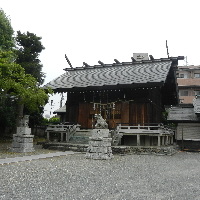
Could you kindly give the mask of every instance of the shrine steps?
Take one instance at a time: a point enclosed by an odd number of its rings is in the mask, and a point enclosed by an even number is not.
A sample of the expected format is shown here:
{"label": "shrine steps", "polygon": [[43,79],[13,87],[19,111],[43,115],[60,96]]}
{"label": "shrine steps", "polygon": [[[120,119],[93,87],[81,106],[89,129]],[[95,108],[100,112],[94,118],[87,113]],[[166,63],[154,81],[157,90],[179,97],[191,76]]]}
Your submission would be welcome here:
{"label": "shrine steps", "polygon": [[90,129],[79,129],[81,130],[77,130],[75,134],[70,138],[69,143],[78,144],[76,143],[81,144],[88,144],[89,140],[89,137],[93,136],[92,135],[92,130]]}
{"label": "shrine steps", "polygon": [[80,136],[84,136],[91,137],[92,135],[92,129],[79,129],[81,130],[76,130],[76,131],[75,135]]}

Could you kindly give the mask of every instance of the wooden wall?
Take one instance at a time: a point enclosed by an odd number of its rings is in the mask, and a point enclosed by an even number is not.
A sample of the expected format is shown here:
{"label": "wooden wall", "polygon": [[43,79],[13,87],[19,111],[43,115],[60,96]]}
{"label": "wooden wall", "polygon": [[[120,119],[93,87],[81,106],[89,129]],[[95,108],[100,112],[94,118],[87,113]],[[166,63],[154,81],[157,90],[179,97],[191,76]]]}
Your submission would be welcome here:
{"label": "wooden wall", "polygon": [[[109,124],[109,128],[115,128],[118,123],[134,124],[143,123],[161,123],[162,109],[161,95],[158,89],[148,90],[149,89],[139,90],[129,90],[110,91],[86,92],[76,92],[68,94],[68,100],[66,105],[67,109],[67,121],[72,122],[79,123],[82,128],[94,128],[95,120],[94,115],[100,113],[107,122]],[[114,107],[112,106],[114,102]]]}

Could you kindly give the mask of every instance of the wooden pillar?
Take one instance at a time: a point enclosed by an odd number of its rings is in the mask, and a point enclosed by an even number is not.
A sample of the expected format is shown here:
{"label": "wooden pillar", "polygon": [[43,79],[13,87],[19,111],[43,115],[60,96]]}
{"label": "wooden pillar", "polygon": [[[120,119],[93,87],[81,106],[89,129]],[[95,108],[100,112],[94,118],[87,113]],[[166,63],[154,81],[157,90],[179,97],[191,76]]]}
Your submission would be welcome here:
{"label": "wooden pillar", "polygon": [[141,135],[137,134],[137,146],[140,146],[140,136]]}
{"label": "wooden pillar", "polygon": [[173,137],[169,136],[169,143],[171,146],[172,142],[172,138]]}
{"label": "wooden pillar", "polygon": [[49,140],[49,132],[47,132],[47,140]]}
{"label": "wooden pillar", "polygon": [[159,134],[158,139],[158,144],[159,148],[161,145],[160,142],[161,142],[160,138],[161,139]]}
{"label": "wooden pillar", "polygon": [[69,142],[69,130],[67,128],[66,135],[66,142]]}
{"label": "wooden pillar", "polygon": [[170,144],[169,143],[169,136],[166,136],[166,145]]}
{"label": "wooden pillar", "polygon": [[61,131],[61,142],[63,142],[63,133]]}
{"label": "wooden pillar", "polygon": [[113,115],[112,124],[112,128],[116,127],[115,126],[115,104],[113,102],[113,110],[112,111]]}
{"label": "wooden pillar", "polygon": [[165,145],[165,136],[162,136],[162,145]]}

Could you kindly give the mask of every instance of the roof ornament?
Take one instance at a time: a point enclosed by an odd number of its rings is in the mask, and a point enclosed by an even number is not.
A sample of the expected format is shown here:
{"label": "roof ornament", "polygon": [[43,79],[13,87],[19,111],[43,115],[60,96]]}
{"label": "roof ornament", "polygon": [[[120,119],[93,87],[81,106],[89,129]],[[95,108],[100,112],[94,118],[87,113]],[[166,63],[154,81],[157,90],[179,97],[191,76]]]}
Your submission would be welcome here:
{"label": "roof ornament", "polygon": [[136,60],[132,57],[131,56],[132,62],[136,62]]}
{"label": "roof ornament", "polygon": [[143,60],[144,58],[144,56],[142,55],[137,55],[137,59],[139,60]]}
{"label": "roof ornament", "polygon": [[67,61],[70,67],[73,68],[72,65],[69,60],[67,56],[66,55],[65,53],[65,58]]}
{"label": "roof ornament", "polygon": [[113,60],[118,64],[120,64],[120,62],[116,59]]}
{"label": "roof ornament", "polygon": [[150,56],[149,54],[150,60],[154,60],[154,58],[151,54]]}
{"label": "roof ornament", "polygon": [[90,65],[89,65],[85,62],[83,62],[83,65],[86,67],[90,67]]}
{"label": "roof ornament", "polygon": [[99,60],[98,63],[103,66],[106,65],[104,63]]}

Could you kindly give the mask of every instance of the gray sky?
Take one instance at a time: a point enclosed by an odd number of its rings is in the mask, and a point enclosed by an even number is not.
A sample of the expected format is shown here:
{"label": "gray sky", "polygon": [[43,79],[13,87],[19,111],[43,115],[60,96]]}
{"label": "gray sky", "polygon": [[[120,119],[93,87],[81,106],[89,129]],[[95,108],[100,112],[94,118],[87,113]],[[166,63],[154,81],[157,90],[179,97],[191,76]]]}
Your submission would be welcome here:
{"label": "gray sky", "polygon": [[[188,65],[200,65],[200,57],[199,53],[200,43],[199,12],[199,0],[193,0],[123,0],[47,0],[0,0],[0,6],[11,19],[11,24],[14,30],[24,32],[28,31],[42,37],[42,43],[46,49],[41,54],[40,59],[43,65],[43,71],[46,75],[45,84],[64,73],[63,69],[69,67],[64,56],[66,53],[73,67],[81,67],[84,61],[90,65],[98,64],[99,59],[106,64],[113,63],[115,58],[122,62],[126,62],[131,61],[131,57],[133,53],[147,53],[155,58],[162,58],[167,57],[165,42],[168,39],[169,52],[170,56],[187,56]],[[49,109],[54,110],[59,107],[59,100],[55,100],[56,105],[51,109],[48,105],[46,109],[49,114]],[[183,61],[178,64],[183,65]]]}

